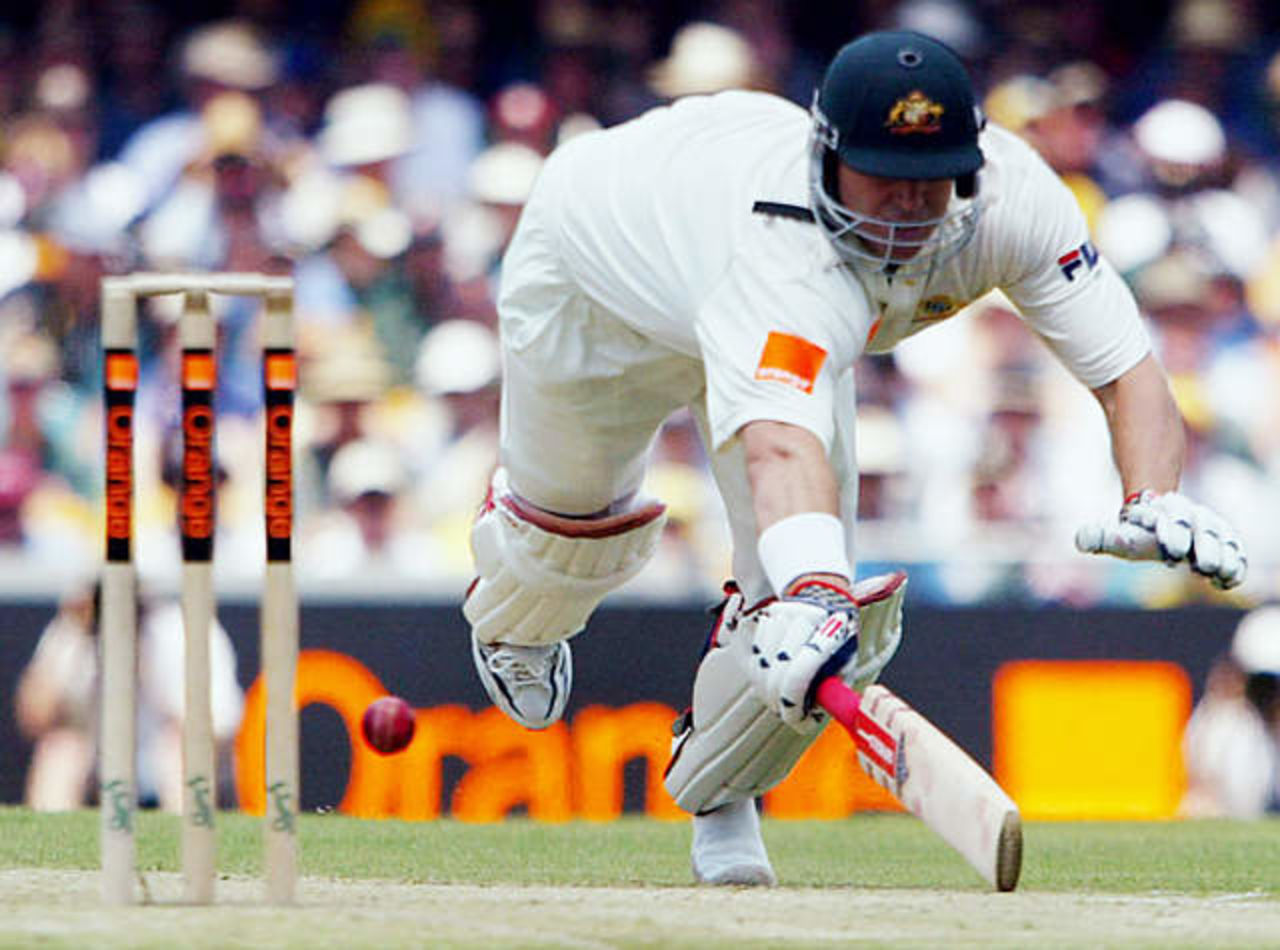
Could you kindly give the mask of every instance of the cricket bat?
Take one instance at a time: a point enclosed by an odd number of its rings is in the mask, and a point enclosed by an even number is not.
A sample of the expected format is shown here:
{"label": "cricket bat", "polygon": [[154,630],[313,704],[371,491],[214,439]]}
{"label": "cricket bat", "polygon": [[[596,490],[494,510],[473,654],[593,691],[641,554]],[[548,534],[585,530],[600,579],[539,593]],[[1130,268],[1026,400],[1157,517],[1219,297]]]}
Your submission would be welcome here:
{"label": "cricket bat", "polygon": [[854,741],[858,762],[871,778],[897,798],[905,808],[945,840],[991,885],[1001,892],[1015,889],[1021,869],[1022,847],[1021,819],[1017,806],[984,769],[921,714],[881,684],[871,685],[861,695],[833,676],[819,684],[816,701],[842,725]]}

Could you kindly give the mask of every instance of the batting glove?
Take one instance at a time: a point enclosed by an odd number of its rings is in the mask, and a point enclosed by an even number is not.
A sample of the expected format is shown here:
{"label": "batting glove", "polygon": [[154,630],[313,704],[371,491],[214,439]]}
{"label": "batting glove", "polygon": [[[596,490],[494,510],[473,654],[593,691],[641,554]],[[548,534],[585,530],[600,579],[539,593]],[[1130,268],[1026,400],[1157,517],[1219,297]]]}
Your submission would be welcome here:
{"label": "batting glove", "polygon": [[1157,493],[1146,490],[1127,497],[1115,523],[1085,525],[1076,532],[1076,547],[1084,553],[1102,553],[1133,560],[1163,560],[1170,565],[1186,561],[1192,570],[1208,578],[1219,588],[1230,589],[1240,584],[1245,578],[1248,562],[1241,543],[1233,529],[1216,513],[1176,492]]}
{"label": "batting glove", "polygon": [[757,692],[765,704],[776,711],[783,721],[799,731],[809,731],[825,723],[825,716],[814,708],[813,695],[818,684],[828,676],[839,672],[856,656],[858,620],[857,604],[848,590],[822,581],[810,581],[797,583],[782,599],[767,606],[757,624],[752,644],[753,676]]}

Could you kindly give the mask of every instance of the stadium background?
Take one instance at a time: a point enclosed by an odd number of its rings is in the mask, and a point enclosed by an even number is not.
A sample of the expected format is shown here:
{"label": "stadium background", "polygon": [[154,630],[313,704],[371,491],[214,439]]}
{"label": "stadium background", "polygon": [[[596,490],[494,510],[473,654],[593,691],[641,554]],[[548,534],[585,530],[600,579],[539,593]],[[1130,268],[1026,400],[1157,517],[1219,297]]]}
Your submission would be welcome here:
{"label": "stadium background", "polygon": [[[468,570],[464,536],[492,443],[492,337],[457,330],[491,329],[501,244],[543,151],[583,126],[620,122],[707,77],[677,62],[673,43],[694,19],[731,26],[753,54],[746,63],[732,44],[706,50],[732,83],[771,89],[804,104],[827,56],[862,28],[919,25],[955,43],[971,64],[989,113],[1030,137],[1078,193],[1101,247],[1135,287],[1191,428],[1187,489],[1240,525],[1253,559],[1249,584],[1230,598],[1158,566],[1085,559],[1070,550],[1073,526],[1117,503],[1097,409],[1016,329],[1001,301],[986,301],[890,357],[868,360],[859,378],[867,444],[863,572],[903,564],[912,571],[907,640],[886,679],[999,771],[997,669],[1017,660],[1169,661],[1174,667],[1077,668],[1076,691],[1079,722],[1061,722],[1062,703],[1032,712],[1070,769],[1144,748],[1129,706],[1086,691],[1152,672],[1159,703],[1147,727],[1168,741],[1243,610],[1280,595],[1280,10],[1261,3],[1197,0],[1154,4],[875,2],[846,5],[733,0],[710,3],[312,3],[192,3],[177,12],[131,0],[10,5],[0,17],[0,672],[0,705],[12,710],[14,684],[57,600],[97,562],[100,433],[94,292],[99,274],[155,267],[298,269],[304,362],[299,539],[305,646],[349,654],[416,705],[481,705],[456,607]],[[673,525],[657,563],[600,616],[581,643],[581,674],[572,710],[650,700],[679,708],[724,568],[723,538],[699,453],[678,418],[657,446],[653,488],[673,505]],[[251,600],[260,561],[253,458],[252,313],[230,307],[221,404],[226,475],[219,574],[244,687],[257,673]],[[140,561],[155,596],[173,596],[177,569],[165,472],[177,399],[163,374],[173,315],[148,310],[142,406],[151,464],[139,487]],[[318,706],[303,717],[307,807],[335,805],[351,755],[339,718]],[[356,157],[340,91],[397,81],[402,95],[360,100],[381,120],[363,141],[377,152]],[[0,801],[19,801],[27,750],[8,715],[0,722]],[[1176,744],[1157,749],[1163,793],[1151,790],[1150,813],[1163,814],[1177,779]],[[641,808],[643,779],[629,766],[626,804]],[[1195,101],[1206,113],[1151,111],[1173,98]],[[177,145],[145,144],[146,130],[168,129]],[[1091,744],[1108,723],[1108,749]],[[331,208],[319,221],[297,209]]]}

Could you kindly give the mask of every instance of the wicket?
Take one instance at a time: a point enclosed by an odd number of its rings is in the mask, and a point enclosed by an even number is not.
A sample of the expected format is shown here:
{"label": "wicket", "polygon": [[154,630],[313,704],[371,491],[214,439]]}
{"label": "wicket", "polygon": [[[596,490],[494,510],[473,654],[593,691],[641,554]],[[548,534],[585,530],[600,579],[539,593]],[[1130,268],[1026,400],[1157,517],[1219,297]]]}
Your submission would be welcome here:
{"label": "wicket", "polygon": [[100,790],[102,893],[108,903],[125,904],[137,901],[134,814],[137,805],[136,762],[137,611],[133,544],[134,402],[138,381],[137,302],[140,297],[181,293],[182,480],[178,505],[182,548],[181,598],[185,649],[185,709],[183,727],[182,871],[187,902],[211,903],[216,873],[216,764],[210,693],[209,635],[215,610],[212,570],[215,524],[214,448],[216,368],[216,326],[209,307],[209,294],[262,297],[264,304],[262,336],[265,433],[264,507],[267,559],[261,614],[261,662],[266,688],[266,815],[264,823],[264,858],[268,899],[279,904],[294,900],[297,876],[296,812],[299,804],[299,734],[294,692],[298,654],[298,606],[292,566],[293,501],[292,430],[296,369],[293,339],[292,278],[250,273],[195,274],[138,273],[101,280],[101,309],[106,441],[106,545],[102,593]]}

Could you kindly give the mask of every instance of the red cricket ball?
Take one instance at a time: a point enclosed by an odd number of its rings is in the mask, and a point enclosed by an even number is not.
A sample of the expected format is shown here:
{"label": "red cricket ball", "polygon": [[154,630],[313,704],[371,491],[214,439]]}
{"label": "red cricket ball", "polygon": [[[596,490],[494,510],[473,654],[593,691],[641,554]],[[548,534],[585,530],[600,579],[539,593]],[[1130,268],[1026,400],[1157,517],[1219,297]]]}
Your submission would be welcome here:
{"label": "red cricket ball", "polygon": [[414,711],[407,702],[397,696],[384,696],[371,703],[364,712],[362,719],[362,734],[369,746],[382,755],[390,755],[402,751],[412,740],[415,729]]}

